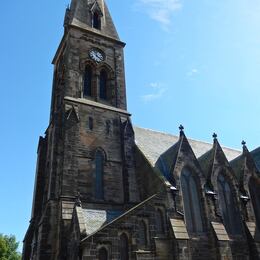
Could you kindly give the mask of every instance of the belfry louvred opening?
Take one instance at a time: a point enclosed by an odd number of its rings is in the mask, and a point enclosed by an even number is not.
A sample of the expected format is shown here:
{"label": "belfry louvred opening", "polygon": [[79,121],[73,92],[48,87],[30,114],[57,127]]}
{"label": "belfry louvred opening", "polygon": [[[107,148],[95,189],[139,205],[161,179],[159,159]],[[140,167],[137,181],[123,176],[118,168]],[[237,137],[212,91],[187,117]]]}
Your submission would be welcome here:
{"label": "belfry louvred opening", "polygon": [[120,40],[107,6],[104,0],[72,0],[66,12],[63,37],[53,60],[54,72],[50,119],[50,123],[44,136],[39,139],[37,168],[31,220],[24,239],[23,260],[54,260],[139,259],[216,260],[220,259],[231,260],[260,259],[260,179],[259,168],[260,148],[249,152],[244,141],[240,151],[222,147],[214,133],[212,145],[202,141],[195,141],[186,137],[184,127],[180,125],[180,134],[176,136],[133,126],[126,102],[126,90],[123,51],[125,44]]}

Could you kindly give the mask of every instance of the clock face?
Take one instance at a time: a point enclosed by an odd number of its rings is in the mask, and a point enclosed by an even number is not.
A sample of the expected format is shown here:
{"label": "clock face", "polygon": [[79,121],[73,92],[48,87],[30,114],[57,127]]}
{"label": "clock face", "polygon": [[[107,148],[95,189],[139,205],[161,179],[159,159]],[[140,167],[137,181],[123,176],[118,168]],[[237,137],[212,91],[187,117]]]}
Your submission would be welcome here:
{"label": "clock face", "polygon": [[97,50],[93,50],[95,49],[91,50],[90,50],[89,54],[90,58],[96,62],[99,62],[97,63],[104,61],[104,54]]}

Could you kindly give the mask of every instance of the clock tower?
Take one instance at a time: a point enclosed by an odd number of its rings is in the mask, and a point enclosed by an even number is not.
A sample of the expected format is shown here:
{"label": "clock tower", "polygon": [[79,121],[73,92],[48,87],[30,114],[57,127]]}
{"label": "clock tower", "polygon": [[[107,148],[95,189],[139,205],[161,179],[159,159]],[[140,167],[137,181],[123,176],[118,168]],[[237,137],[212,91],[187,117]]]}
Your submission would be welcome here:
{"label": "clock tower", "polygon": [[30,224],[24,240],[23,259],[67,259],[68,237],[75,204],[80,204],[91,210],[105,210],[124,211],[139,202],[139,195],[136,180],[134,157],[134,134],[129,114],[127,110],[125,83],[124,56],[123,49],[125,45],[120,40],[106,4],[103,0],[72,0],[70,6],[66,11],[64,23],[64,34],[53,61],[54,71],[50,121],[44,137],[40,137],[38,149],[38,156],[32,212]]}

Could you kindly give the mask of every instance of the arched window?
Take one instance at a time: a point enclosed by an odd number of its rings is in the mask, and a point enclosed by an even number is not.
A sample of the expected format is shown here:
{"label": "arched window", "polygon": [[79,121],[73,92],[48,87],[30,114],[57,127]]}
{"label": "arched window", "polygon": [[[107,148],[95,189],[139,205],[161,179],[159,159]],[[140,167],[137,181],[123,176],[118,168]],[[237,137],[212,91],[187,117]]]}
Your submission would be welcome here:
{"label": "arched window", "polygon": [[120,260],[128,260],[129,258],[129,243],[128,238],[126,234],[122,234],[120,237]]}
{"label": "arched window", "polygon": [[145,248],[147,245],[148,240],[147,237],[147,227],[145,221],[142,220],[141,222],[140,220],[139,229],[140,227],[139,232],[139,243],[140,247]]}
{"label": "arched window", "polygon": [[188,232],[193,233],[201,233],[204,231],[202,221],[201,208],[199,196],[194,176],[186,169],[184,169],[181,174],[181,186],[183,198],[184,210],[185,220]]}
{"label": "arched window", "polygon": [[164,217],[163,213],[161,209],[157,209],[156,214],[156,220],[157,230],[159,234],[163,234],[164,232]]}
{"label": "arched window", "polygon": [[260,227],[260,186],[259,181],[255,180],[254,178],[250,178],[249,185],[249,190],[252,203],[255,215],[256,223],[259,229]]}
{"label": "arched window", "polygon": [[102,99],[106,100],[107,98],[107,89],[108,77],[107,72],[103,69],[102,71],[101,69],[100,76],[100,84],[99,88],[100,94],[99,92],[100,96],[100,99]]}
{"label": "arched window", "polygon": [[242,225],[239,212],[234,200],[234,198],[235,194],[232,194],[231,186],[230,186],[229,182],[225,178],[223,174],[219,174],[217,179],[218,187],[218,191],[220,208],[222,215],[223,221],[228,234],[233,235],[237,235],[242,234]]}
{"label": "arched window", "polygon": [[100,30],[101,28],[101,21],[100,16],[98,12],[94,12],[93,17],[93,22],[92,20],[93,26],[93,28],[98,29]]}
{"label": "arched window", "polygon": [[86,96],[92,96],[92,68],[90,66],[86,66],[85,70],[84,79],[84,84],[83,95]]}
{"label": "arched window", "polygon": [[103,183],[104,165],[104,160],[105,160],[104,156],[102,152],[98,150],[96,153],[95,162],[95,182],[95,195],[96,199],[103,200],[104,198],[104,190]]}
{"label": "arched window", "polygon": [[105,248],[101,248],[98,253],[98,259],[101,260],[108,260],[108,253],[106,249]]}

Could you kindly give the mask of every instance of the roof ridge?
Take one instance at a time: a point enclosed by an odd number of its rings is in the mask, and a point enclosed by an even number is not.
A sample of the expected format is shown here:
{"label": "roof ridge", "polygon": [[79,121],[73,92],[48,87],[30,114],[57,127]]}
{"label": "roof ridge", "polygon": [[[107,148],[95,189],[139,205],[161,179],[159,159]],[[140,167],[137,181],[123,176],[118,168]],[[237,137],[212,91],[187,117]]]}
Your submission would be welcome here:
{"label": "roof ridge", "polygon": [[[137,128],[150,131],[152,132],[159,133],[166,135],[172,136],[174,137],[178,137],[178,135],[175,135],[171,133],[164,132],[158,131],[160,130],[155,130],[148,128],[141,127],[139,126],[135,126],[134,124],[134,128]],[[198,142],[210,145],[212,145],[213,148],[213,144],[209,142],[203,141],[196,139],[187,137],[188,140],[191,141]],[[241,151],[235,148],[233,148],[226,146],[222,146],[221,145],[222,149],[226,149],[239,152],[242,153]]]}
{"label": "roof ridge", "polygon": [[159,134],[169,135],[175,137],[179,138],[178,137],[178,135],[175,135],[171,133],[165,132],[164,132],[157,130],[152,129],[138,126],[135,125],[132,127],[137,128],[150,131],[152,132],[161,133]]}

